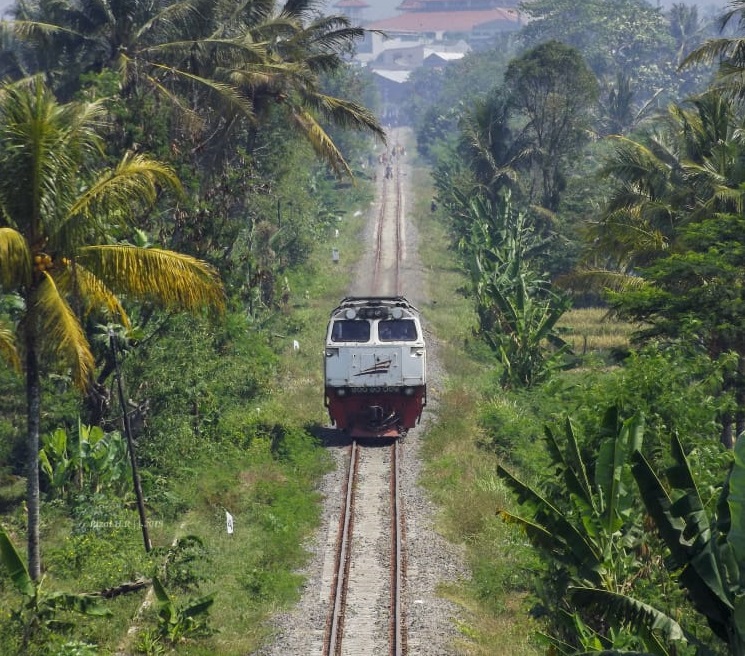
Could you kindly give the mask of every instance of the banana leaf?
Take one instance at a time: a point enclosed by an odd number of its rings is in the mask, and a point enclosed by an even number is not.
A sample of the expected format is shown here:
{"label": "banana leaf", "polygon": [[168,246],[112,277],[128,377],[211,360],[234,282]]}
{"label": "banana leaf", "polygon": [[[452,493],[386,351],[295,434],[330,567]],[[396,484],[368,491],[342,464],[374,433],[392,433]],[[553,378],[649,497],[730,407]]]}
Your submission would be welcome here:
{"label": "banana leaf", "polygon": [[670,643],[687,642],[686,636],[681,626],[670,616],[647,604],[628,596],[600,589],[575,586],[570,586],[569,591],[571,599],[580,606],[591,608],[600,612],[612,625],[621,626],[626,623],[639,632],[649,652],[658,656],[671,656],[672,651],[667,648]]}
{"label": "banana leaf", "polygon": [[616,435],[605,440],[601,446],[596,466],[596,484],[604,502],[602,512],[606,531],[611,535],[623,525],[623,513],[628,505],[624,506],[623,502],[630,499],[625,479],[630,478],[630,454],[640,449],[644,428],[644,420],[639,414],[625,422]]}
{"label": "banana leaf", "polygon": [[11,579],[20,593],[28,597],[33,597],[36,592],[35,585],[29,574],[27,569],[19,554],[10,540],[5,529],[0,526],[0,558],[4,567],[7,569]]}
{"label": "banana leaf", "polygon": [[745,592],[742,588],[745,584],[745,434],[741,434],[736,441],[734,449],[734,462],[729,476],[728,485],[727,506],[729,511],[730,525],[727,535],[727,541],[731,548],[740,569],[738,580],[741,592]]}
{"label": "banana leaf", "polygon": [[[695,485],[691,486],[693,480],[678,441],[674,438],[674,454],[678,462],[673,468],[676,481],[684,485],[683,496],[688,498],[685,502],[677,502],[675,511],[670,498],[648,463],[638,451],[634,453],[632,470],[647,510],[653,518],[661,537],[672,554],[667,564],[669,569],[678,570],[678,581],[688,592],[693,604],[707,619],[712,631],[724,641],[729,643],[728,628],[732,620],[733,605],[719,569],[715,541],[711,536],[710,523],[705,513],[699,511],[700,500]],[[697,538],[702,533],[709,536],[708,542]],[[689,515],[679,516],[686,509],[690,511]]]}
{"label": "banana leaf", "polygon": [[679,540],[680,536],[685,528],[685,522],[680,518],[673,515],[670,510],[672,502],[661,482],[649,464],[640,451],[635,451],[632,455],[632,472],[647,510],[654,520],[657,528],[663,540],[670,550],[672,559],[672,567],[677,568],[683,567],[687,561],[687,551]]}
{"label": "banana leaf", "polygon": [[44,605],[55,611],[60,610],[74,611],[83,614],[91,616],[111,616],[112,612],[103,606],[101,596],[94,594],[88,594],[57,592],[44,596]]}
{"label": "banana leaf", "polygon": [[545,433],[550,453],[554,461],[563,465],[565,479],[570,492],[579,495],[594,512],[598,512],[586,468],[579,449],[573,426],[570,420],[566,418],[565,431],[568,447],[568,454],[566,458],[551,430],[546,426]]}
{"label": "banana leaf", "polygon": [[559,540],[569,548],[568,556],[586,572],[591,573],[590,577],[594,582],[599,582],[599,576],[595,570],[596,566],[600,564],[600,556],[597,550],[577,528],[573,522],[568,520],[563,513],[537,492],[518,479],[500,465],[497,468],[497,474],[512,490],[518,494],[518,500],[521,504],[528,503],[537,515],[539,521],[521,520],[524,522],[541,525],[544,531],[552,536],[554,545],[553,552]]}

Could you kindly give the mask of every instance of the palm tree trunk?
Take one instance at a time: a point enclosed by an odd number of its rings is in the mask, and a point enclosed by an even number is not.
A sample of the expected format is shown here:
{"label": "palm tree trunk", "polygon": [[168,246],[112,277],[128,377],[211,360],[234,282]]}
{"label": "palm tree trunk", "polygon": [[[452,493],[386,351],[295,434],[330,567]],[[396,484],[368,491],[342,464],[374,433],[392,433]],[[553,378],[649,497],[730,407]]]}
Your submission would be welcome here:
{"label": "palm tree trunk", "polygon": [[39,529],[40,515],[39,449],[40,427],[41,387],[35,329],[33,318],[29,316],[30,320],[26,330],[26,380],[27,402],[27,489],[28,533],[27,537],[28,551],[28,568],[30,576],[34,581],[38,581],[41,576],[40,543]]}

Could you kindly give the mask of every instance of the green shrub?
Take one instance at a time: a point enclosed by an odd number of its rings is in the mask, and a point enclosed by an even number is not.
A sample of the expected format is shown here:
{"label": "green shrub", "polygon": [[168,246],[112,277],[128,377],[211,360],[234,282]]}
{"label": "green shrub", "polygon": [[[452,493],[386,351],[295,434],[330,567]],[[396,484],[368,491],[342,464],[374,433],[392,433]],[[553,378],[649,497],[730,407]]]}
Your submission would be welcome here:
{"label": "green shrub", "polygon": [[593,450],[604,436],[598,434],[596,429],[597,419],[611,405],[616,406],[623,420],[638,411],[644,415],[646,423],[644,448],[646,454],[656,461],[666,452],[670,433],[675,432],[684,437],[686,449],[703,442],[715,444],[719,441],[718,412],[727,399],[717,400],[716,394],[720,372],[718,366],[702,355],[674,347],[661,350],[650,347],[630,354],[621,366],[610,369],[605,368],[568,372],[542,388],[541,393],[531,397],[537,412],[544,420],[559,414],[570,415],[581,433],[593,443],[582,444],[584,449]]}
{"label": "green shrub", "polygon": [[491,397],[482,405],[479,417],[479,424],[483,430],[485,437],[481,445],[495,452],[499,457],[515,464],[526,470],[534,466],[540,466],[535,455],[543,450],[543,428],[539,419],[531,410],[526,395],[509,394],[503,392]]}

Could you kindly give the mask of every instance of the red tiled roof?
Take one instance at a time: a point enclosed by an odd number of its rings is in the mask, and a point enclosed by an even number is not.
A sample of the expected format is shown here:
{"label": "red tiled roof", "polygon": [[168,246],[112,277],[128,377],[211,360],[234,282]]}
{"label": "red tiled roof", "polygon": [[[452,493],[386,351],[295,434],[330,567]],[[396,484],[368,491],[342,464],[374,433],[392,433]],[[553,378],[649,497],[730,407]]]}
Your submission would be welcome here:
{"label": "red tiled roof", "polygon": [[362,0],[341,0],[333,5],[336,7],[343,8],[367,8],[371,6]]}
{"label": "red tiled roof", "polygon": [[463,32],[472,31],[476,26],[493,21],[510,21],[518,25],[520,21],[520,16],[517,10],[511,9],[498,8],[489,10],[473,11],[427,12],[411,12],[394,17],[365,24],[365,29],[413,32]]}

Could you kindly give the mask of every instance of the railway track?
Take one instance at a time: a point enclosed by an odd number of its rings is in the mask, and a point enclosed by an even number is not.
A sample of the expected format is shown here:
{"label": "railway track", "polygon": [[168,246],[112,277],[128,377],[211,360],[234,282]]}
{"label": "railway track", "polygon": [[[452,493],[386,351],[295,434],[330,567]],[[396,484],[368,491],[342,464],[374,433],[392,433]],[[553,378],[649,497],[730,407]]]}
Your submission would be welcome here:
{"label": "railway track", "polygon": [[[351,444],[344,486],[344,502],[339,522],[329,614],[323,645],[323,656],[346,656],[374,654],[404,655],[406,634],[402,601],[404,580],[403,519],[401,509],[398,470],[401,444],[360,446],[356,441]],[[382,629],[383,614],[387,625],[387,632]],[[373,534],[383,539],[370,540]]]}
{"label": "railway track", "polygon": [[[451,625],[451,618],[458,613],[437,596],[435,585],[448,575],[449,565],[433,555],[447,551],[447,546],[432,528],[422,491],[416,486],[419,442],[415,434],[393,446],[390,440],[366,438],[353,446],[341,432],[329,430],[324,438],[337,466],[324,480],[322,491],[325,498],[322,535],[311,547],[312,561],[307,585],[297,609],[279,620],[275,643],[260,656],[285,656],[289,654],[351,656],[455,654],[446,643],[457,636]],[[406,220],[405,206],[410,188],[409,163],[402,152],[392,162],[391,177],[384,177],[385,165],[377,164],[376,195],[371,205],[362,238],[366,247],[349,291],[350,297],[409,296],[421,301],[424,296],[421,268],[416,251],[417,228]],[[397,144],[397,133],[392,133],[388,143]]]}
{"label": "railway track", "polygon": [[383,181],[382,194],[375,229],[375,237],[374,270],[371,295],[396,296],[402,293],[400,272],[404,255],[404,202],[402,178],[401,155],[389,155],[387,166],[391,166],[391,177],[386,176]]}
{"label": "railway track", "polygon": [[[349,447],[348,466],[340,494],[342,499],[334,557],[334,564],[322,656],[367,656],[371,654],[402,656],[406,653],[406,633],[403,598],[405,574],[404,518],[399,487],[399,462],[403,445],[399,442],[371,442],[362,444],[355,440]],[[391,172],[383,178],[373,237],[373,273],[368,294],[375,296],[394,296],[402,294],[402,266],[405,255],[405,236],[402,149],[393,148],[384,164]]]}

